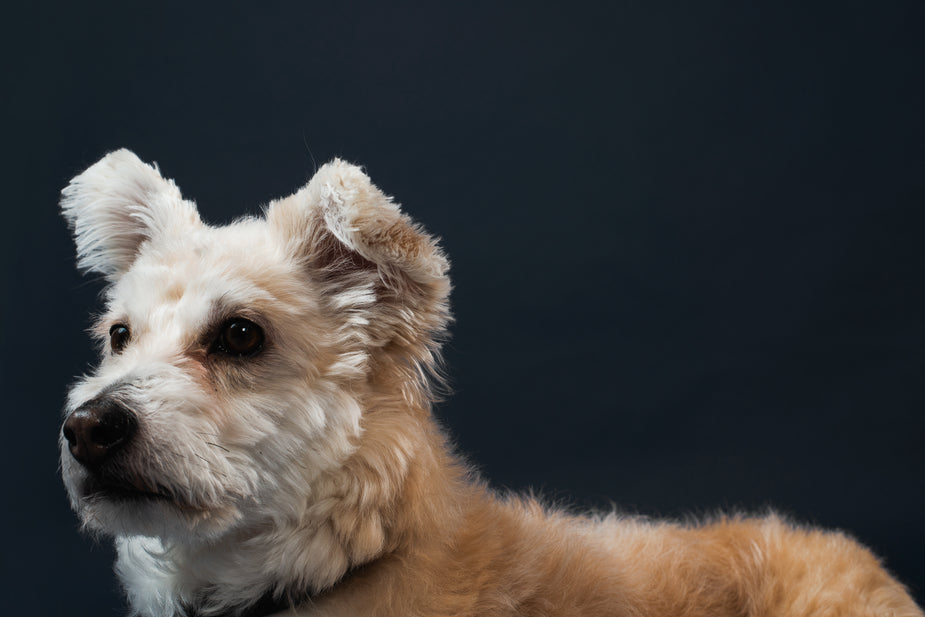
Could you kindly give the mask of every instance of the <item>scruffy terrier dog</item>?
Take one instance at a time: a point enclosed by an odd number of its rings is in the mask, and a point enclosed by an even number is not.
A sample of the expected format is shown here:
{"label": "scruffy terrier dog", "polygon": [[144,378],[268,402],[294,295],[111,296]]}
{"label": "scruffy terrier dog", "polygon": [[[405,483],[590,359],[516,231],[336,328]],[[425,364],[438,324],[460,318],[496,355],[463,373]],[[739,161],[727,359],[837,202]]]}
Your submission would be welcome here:
{"label": "scruffy terrier dog", "polygon": [[730,517],[695,526],[615,516],[588,518],[546,509],[530,498],[501,498],[474,479],[451,451],[431,415],[433,373],[449,317],[447,261],[440,248],[356,167],[338,160],[323,166],[301,191],[269,204],[263,217],[241,219],[225,227],[206,226],[175,185],[126,149],[111,153],[77,177],[63,191],[62,209],[76,237],[78,268],[106,276],[106,309],[93,330],[103,349],[100,367],[70,390],[60,442],[63,479],[84,527],[116,538],[117,569],[135,614],[151,617],[239,615],[366,616],[627,616],[675,617],[922,616],[922,611],[869,551],[841,534],[796,527],[775,517]]}

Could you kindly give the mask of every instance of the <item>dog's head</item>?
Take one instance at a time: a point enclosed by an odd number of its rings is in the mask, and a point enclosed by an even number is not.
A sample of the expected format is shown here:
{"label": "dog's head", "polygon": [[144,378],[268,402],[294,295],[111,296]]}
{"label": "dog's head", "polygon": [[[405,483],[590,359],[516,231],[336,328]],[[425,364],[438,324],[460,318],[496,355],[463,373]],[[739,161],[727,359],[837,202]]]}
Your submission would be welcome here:
{"label": "dog's head", "polygon": [[301,191],[269,204],[263,217],[242,219],[221,228],[202,223],[192,202],[184,200],[176,186],[129,151],[112,152],[76,178],[63,190],[62,209],[76,239],[78,268],[106,277],[105,309],[92,329],[101,346],[101,361],[94,373],[79,380],[69,393],[60,441],[63,478],[74,507],[87,527],[111,534],[145,534],[164,538],[215,537],[245,520],[298,516],[311,505],[313,487],[319,478],[344,464],[362,440],[365,398],[370,391],[393,384],[398,396],[423,401],[430,395],[427,383],[449,315],[447,262],[439,247],[356,167],[337,160],[322,167]]}

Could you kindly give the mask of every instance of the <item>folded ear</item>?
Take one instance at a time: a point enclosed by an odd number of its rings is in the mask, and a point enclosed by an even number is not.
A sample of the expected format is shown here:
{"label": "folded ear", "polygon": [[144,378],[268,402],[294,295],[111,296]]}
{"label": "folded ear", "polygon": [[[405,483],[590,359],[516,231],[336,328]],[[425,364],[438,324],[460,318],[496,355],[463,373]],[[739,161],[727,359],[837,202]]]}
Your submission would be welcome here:
{"label": "folded ear", "polygon": [[109,281],[114,281],[131,266],[143,242],[161,234],[179,231],[183,227],[202,225],[195,206],[182,198],[179,190],[173,182],[162,177],[155,166],[147,165],[129,150],[122,149],[108,154],[81,174],[75,177],[62,192],[61,206],[63,214],[74,234],[77,250],[77,265],[81,271],[102,273]]}
{"label": "folded ear", "polygon": [[435,240],[400,210],[399,206],[375,186],[360,168],[340,160],[335,160],[320,168],[307,185],[294,195],[271,204],[267,216],[269,223],[284,240],[288,251],[306,264],[332,306],[345,315],[358,314],[366,325],[367,343],[376,346],[414,347],[414,353],[435,351],[435,343],[449,319],[448,297],[450,289],[447,259]]}
{"label": "folded ear", "polygon": [[270,204],[268,218],[271,224],[286,236],[293,250],[317,266],[333,271],[340,269],[347,271],[357,267],[356,258],[361,258],[380,268],[385,279],[397,275],[422,283],[444,278],[448,267],[447,261],[435,240],[401,211],[400,207],[374,185],[360,167],[336,159],[321,167],[306,186],[293,196]]}

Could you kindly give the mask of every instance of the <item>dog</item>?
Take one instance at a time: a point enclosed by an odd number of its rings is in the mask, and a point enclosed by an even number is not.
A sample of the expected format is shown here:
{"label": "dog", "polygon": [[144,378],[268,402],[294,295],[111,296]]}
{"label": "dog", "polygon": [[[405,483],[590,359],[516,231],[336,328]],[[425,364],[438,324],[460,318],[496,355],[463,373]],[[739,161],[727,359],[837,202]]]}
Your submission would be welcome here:
{"label": "dog", "polygon": [[532,616],[721,617],[924,616],[920,608],[868,550],[841,533],[800,527],[775,516],[730,516],[690,525],[616,515],[580,516],[545,507],[532,498],[495,495],[454,453],[430,412],[440,381],[440,347],[450,321],[448,260],[438,244],[355,166],[337,159],[321,167],[302,190],[268,204],[262,216],[243,218],[222,227],[207,226],[171,180],[127,150],[118,150],[82,172],[62,192],[62,211],[75,237],[78,269],[105,277],[105,309],[92,330],[102,352],[99,367],[69,390],[59,442],[63,481],[84,528],[116,539],[117,569],[133,614],[146,617],[287,615],[339,617]]}

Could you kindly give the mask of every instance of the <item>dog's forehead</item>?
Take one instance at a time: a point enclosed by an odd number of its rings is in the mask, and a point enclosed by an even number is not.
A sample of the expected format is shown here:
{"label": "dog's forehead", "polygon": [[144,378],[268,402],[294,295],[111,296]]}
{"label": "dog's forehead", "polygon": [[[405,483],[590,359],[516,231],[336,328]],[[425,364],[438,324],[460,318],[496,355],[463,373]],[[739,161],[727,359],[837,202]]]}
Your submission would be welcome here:
{"label": "dog's forehead", "polygon": [[278,248],[266,223],[257,219],[242,221],[223,227],[202,227],[177,236],[154,239],[145,243],[132,267],[114,284],[109,294],[111,310],[128,314],[150,314],[152,307],[182,306],[197,317],[220,301],[226,304],[246,304],[267,299],[274,283],[292,274],[292,266]]}

